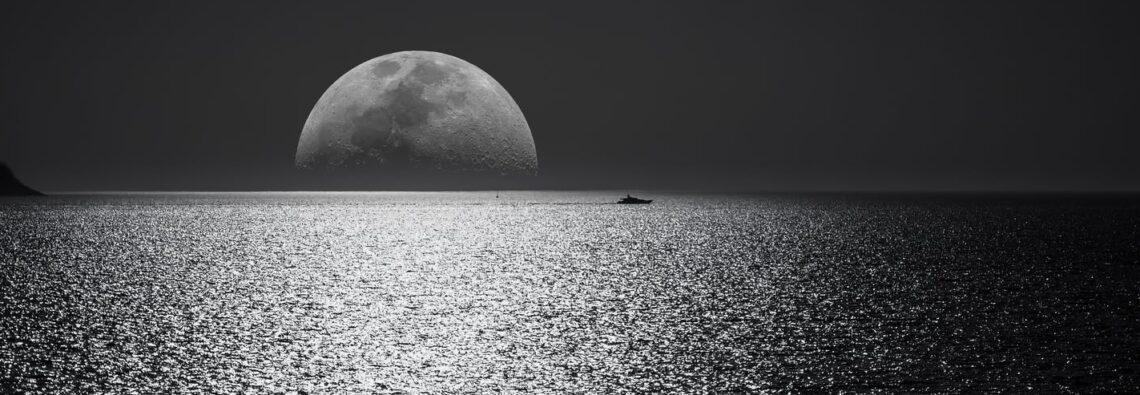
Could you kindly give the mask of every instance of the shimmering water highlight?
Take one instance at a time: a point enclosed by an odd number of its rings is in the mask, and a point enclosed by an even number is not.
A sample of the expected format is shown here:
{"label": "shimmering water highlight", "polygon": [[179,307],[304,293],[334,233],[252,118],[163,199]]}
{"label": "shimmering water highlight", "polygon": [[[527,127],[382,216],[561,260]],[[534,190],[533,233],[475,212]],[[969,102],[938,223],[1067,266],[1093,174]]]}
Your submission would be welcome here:
{"label": "shimmering water highlight", "polygon": [[863,198],[657,194],[651,206],[610,205],[622,192],[510,192],[470,193],[305,193],[92,195],[0,200],[0,387],[23,392],[338,392],[415,393],[552,391],[570,393],[882,390],[892,392],[1035,391],[1128,391],[1140,386],[1140,204],[1131,199]]}

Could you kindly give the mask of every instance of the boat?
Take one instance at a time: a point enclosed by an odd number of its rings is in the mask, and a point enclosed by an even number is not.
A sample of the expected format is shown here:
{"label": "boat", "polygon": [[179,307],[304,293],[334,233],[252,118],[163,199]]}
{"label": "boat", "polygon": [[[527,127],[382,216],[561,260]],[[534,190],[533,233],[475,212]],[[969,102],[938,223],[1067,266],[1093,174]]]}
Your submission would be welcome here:
{"label": "boat", "polygon": [[631,196],[627,194],[626,198],[623,198],[616,203],[621,204],[648,204],[653,202],[653,200],[648,200],[636,198]]}

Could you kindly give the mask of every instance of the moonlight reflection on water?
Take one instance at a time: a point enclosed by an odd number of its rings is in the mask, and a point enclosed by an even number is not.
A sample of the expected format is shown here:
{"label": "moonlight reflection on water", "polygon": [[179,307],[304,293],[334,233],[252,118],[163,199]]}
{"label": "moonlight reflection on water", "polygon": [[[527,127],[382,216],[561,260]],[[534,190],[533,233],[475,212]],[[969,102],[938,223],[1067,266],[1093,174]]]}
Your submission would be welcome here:
{"label": "moonlight reflection on water", "polygon": [[155,390],[355,392],[552,391],[558,392],[816,390],[968,391],[975,390],[1117,390],[1135,388],[1140,374],[1138,232],[1140,205],[1130,201],[805,199],[734,196],[666,195],[650,206],[607,205],[618,193],[515,193],[496,200],[490,193],[396,193],[106,195],[0,200],[0,386],[26,392]]}

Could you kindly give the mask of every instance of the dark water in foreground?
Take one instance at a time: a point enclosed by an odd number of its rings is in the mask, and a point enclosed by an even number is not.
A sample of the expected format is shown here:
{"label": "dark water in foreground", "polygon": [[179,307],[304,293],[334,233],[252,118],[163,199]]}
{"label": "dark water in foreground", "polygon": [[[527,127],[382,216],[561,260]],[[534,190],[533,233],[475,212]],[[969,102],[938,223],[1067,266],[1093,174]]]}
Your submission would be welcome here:
{"label": "dark water in foreground", "polygon": [[1140,201],[1120,198],[810,198],[648,194],[659,202],[646,206],[605,205],[620,193],[508,193],[500,200],[491,193],[264,194],[105,195],[0,200],[0,389],[32,392],[408,392],[675,392],[881,390],[889,392],[1032,391],[1137,391],[1140,384]]}

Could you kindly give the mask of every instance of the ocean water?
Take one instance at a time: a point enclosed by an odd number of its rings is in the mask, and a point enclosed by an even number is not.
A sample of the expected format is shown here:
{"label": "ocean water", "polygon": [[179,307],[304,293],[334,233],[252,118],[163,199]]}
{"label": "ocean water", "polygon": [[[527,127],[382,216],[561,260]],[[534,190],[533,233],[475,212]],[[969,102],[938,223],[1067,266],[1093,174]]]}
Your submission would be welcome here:
{"label": "ocean water", "polygon": [[847,390],[858,392],[1136,392],[1140,386],[1140,200],[1126,197],[842,196],[769,196],[646,193],[657,202],[639,207],[610,204],[624,192],[503,192],[460,193],[283,193],[74,195],[32,199],[0,198],[0,390],[32,393],[114,392],[396,393],[541,392],[572,393],[814,392]]}

